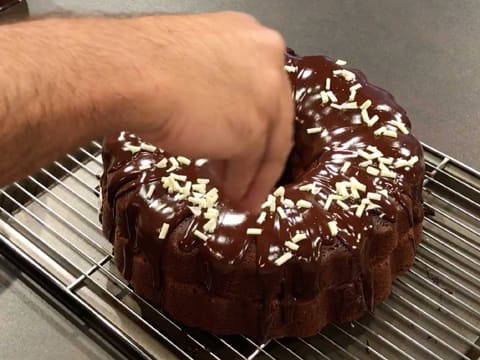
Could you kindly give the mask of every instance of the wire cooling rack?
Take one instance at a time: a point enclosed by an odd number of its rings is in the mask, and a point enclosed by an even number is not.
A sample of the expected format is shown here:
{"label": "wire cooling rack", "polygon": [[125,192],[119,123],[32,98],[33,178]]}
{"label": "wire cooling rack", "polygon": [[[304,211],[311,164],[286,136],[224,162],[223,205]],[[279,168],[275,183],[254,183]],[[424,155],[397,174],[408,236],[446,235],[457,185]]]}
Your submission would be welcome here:
{"label": "wire cooling rack", "polygon": [[424,224],[424,234],[414,266],[395,282],[393,292],[387,301],[357,321],[347,324],[331,325],[313,337],[273,340],[260,344],[244,336],[216,337],[195,329],[185,328],[145,303],[143,307],[148,316],[143,317],[139,305],[142,301],[129,287],[113,264],[111,245],[103,238],[98,220],[98,176],[101,172],[100,144],[95,142],[31,176],[0,191],[0,251],[25,271],[37,282],[130,358],[247,359],[480,359],[480,173],[424,144],[428,174],[423,188],[427,214]]}

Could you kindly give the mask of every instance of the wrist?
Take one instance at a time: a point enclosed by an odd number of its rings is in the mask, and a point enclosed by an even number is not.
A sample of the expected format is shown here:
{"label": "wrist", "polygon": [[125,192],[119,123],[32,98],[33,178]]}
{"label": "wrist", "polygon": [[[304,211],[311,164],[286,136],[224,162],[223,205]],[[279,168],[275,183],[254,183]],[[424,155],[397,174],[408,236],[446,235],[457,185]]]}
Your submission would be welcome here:
{"label": "wrist", "polygon": [[[165,83],[163,60],[150,51],[152,47],[149,31],[146,27],[144,18],[83,18],[81,19],[45,19],[45,31],[54,29],[60,35],[54,35],[48,49],[44,49],[45,57],[53,59],[58,66],[51,66],[50,61],[46,61],[45,71],[62,72],[61,77],[56,74],[48,74],[50,78],[56,77],[65,82],[65,86],[68,90],[63,97],[65,107],[74,115],[79,115],[77,129],[90,138],[98,137],[118,132],[122,130],[137,131],[144,127],[142,119],[150,116],[151,101],[155,101],[160,118],[166,108]],[[95,35],[91,35],[91,29],[95,29]]]}
{"label": "wrist", "polygon": [[97,89],[96,97],[100,102],[99,107],[105,112],[103,125],[106,127],[105,131],[114,132],[125,130],[138,133],[149,131],[152,123],[160,124],[168,119],[175,95],[175,76],[177,72],[173,54],[177,51],[175,43],[176,36],[170,31],[174,26],[174,16],[148,16],[122,19],[106,19],[96,44],[101,50],[98,55],[103,65],[95,64],[97,71],[102,74],[103,81]]}

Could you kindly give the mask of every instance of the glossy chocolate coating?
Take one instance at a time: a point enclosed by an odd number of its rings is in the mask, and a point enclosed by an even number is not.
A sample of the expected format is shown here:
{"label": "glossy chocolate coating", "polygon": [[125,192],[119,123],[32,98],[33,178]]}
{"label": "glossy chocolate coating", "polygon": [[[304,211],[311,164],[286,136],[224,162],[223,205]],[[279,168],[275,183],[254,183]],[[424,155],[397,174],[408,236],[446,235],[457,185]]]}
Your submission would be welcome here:
{"label": "glossy chocolate coating", "polygon": [[[169,238],[160,241],[158,234],[163,223],[168,223],[172,232],[182,223],[188,223],[178,246],[186,252],[198,251],[207,270],[203,281],[207,290],[216,291],[215,273],[228,273],[240,267],[247,250],[253,246],[256,259],[257,273],[263,284],[264,319],[258,332],[263,336],[269,333],[269,307],[280,283],[285,288],[284,311],[286,320],[292,316],[288,304],[295,301],[294,296],[314,296],[317,291],[322,248],[337,241],[349,250],[367,284],[369,275],[368,263],[369,239],[374,236],[373,217],[394,224],[402,207],[407,213],[411,227],[414,223],[414,204],[421,202],[421,185],[424,173],[422,149],[416,138],[398,131],[397,138],[374,135],[374,131],[393,119],[402,122],[410,130],[410,122],[406,114],[389,93],[368,83],[361,71],[351,70],[356,76],[355,81],[348,81],[342,77],[333,75],[333,71],[345,68],[322,56],[299,57],[289,52],[285,62],[297,70],[289,73],[296,105],[295,130],[295,146],[289,159],[286,177],[292,179],[285,187],[285,198],[295,201],[302,199],[313,203],[312,208],[283,207],[288,218],[282,219],[277,212],[268,213],[263,224],[256,224],[258,213],[237,212],[222,195],[217,206],[220,212],[216,229],[205,242],[194,235],[194,230],[201,229],[206,220],[201,216],[194,216],[186,200],[177,200],[162,187],[161,178],[169,175],[166,168],[162,169],[152,166],[145,170],[139,168],[148,163],[155,164],[163,158],[172,156],[160,150],[132,152],[123,150],[123,144],[140,145],[141,139],[132,134],[125,134],[124,139],[108,138],[104,141],[104,156],[105,172],[102,178],[104,202],[102,220],[105,234],[113,243],[115,223],[125,223],[116,228],[129,233],[122,234],[128,241],[124,248],[122,273],[128,280],[131,275],[131,255],[138,250],[144,253],[153,269],[154,288],[161,289],[160,265],[164,247]],[[353,177],[367,186],[367,192],[377,193],[384,188],[389,194],[374,202],[379,208],[363,212],[362,217],[355,216],[355,209],[345,210],[334,202],[327,211],[323,208],[328,195],[335,193],[335,183],[348,180]],[[395,168],[397,176],[393,178],[371,175],[359,164],[366,160],[356,154],[359,149],[364,149],[374,145],[387,157],[407,159],[417,155],[420,159],[411,167]],[[355,101],[360,105],[369,98],[372,104],[368,110],[370,117],[378,115],[379,119],[371,128],[361,120],[360,109],[337,109],[321,100],[320,91],[325,89],[326,78],[331,78],[331,89],[340,103],[348,102],[351,86],[358,83],[362,86],[356,93]],[[284,244],[298,231],[308,234],[306,239],[298,243],[300,247],[289,261],[279,267],[273,262],[285,252],[291,252]],[[175,170],[175,174],[184,175],[192,181],[205,176],[209,164],[197,166],[193,163]],[[127,196],[130,204],[120,220],[115,213],[117,199]],[[314,182],[321,188],[318,194],[300,191],[299,187]],[[262,227],[262,235],[246,235],[247,228]],[[337,221],[338,235],[332,236],[327,223]],[[327,130],[319,134],[307,134],[307,128],[321,127]],[[371,303],[373,289],[364,289],[365,302]],[[339,172],[346,160],[352,163],[345,173]],[[156,185],[152,197],[146,196],[150,184]],[[207,190],[216,184],[209,182]]]}

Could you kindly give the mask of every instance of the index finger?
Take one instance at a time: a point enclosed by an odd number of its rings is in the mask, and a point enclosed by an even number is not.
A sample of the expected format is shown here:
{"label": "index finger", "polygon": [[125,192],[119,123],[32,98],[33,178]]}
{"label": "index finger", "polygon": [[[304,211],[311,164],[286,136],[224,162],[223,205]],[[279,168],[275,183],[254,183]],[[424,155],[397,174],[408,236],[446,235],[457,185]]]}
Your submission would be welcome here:
{"label": "index finger", "polygon": [[269,134],[267,141],[266,150],[247,193],[241,201],[242,207],[253,211],[258,211],[261,204],[272,190],[278,180],[283,173],[288,156],[292,147],[293,137],[294,104],[293,103],[291,86],[286,74],[284,74],[280,88],[280,92],[277,101],[277,106],[278,112],[275,114],[270,114],[271,118],[269,122]]}

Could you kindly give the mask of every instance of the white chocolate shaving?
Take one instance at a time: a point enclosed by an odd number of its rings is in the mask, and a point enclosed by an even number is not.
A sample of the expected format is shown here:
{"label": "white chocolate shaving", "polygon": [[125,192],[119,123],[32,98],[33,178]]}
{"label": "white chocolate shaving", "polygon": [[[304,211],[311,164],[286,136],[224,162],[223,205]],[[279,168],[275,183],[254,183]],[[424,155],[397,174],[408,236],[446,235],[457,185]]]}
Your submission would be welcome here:
{"label": "white chocolate shaving", "polygon": [[198,199],[200,199],[204,197],[204,194],[199,192],[194,191],[190,194],[194,197]]}
{"label": "white chocolate shaving", "polygon": [[289,260],[293,257],[293,254],[289,252],[286,252],[276,259],[274,263],[276,264],[274,265],[280,266],[287,262]]}
{"label": "white chocolate shaving", "polygon": [[367,173],[371,175],[376,176],[380,174],[380,170],[374,167],[370,166],[368,166],[366,170]]}
{"label": "white chocolate shaving", "polygon": [[266,212],[262,211],[258,217],[256,221],[258,225],[259,224],[263,224],[266,218]]}
{"label": "white chocolate shaving", "polygon": [[336,192],[343,197],[347,197],[349,196],[347,188],[347,184],[349,183],[343,182],[338,182],[335,184],[336,190]]}
{"label": "white chocolate shaving", "polygon": [[341,173],[345,173],[351,165],[351,162],[349,161],[345,161],[345,162],[341,168],[340,171]]}
{"label": "white chocolate shaving", "polygon": [[379,149],[375,146],[369,145],[367,146],[367,150],[373,153],[379,153]]}
{"label": "white chocolate shaving", "polygon": [[307,134],[315,134],[320,133],[324,130],[323,129],[322,127],[312,127],[314,128],[309,128],[306,130]]}
{"label": "white chocolate shaving", "polygon": [[194,235],[200,239],[204,241],[207,241],[208,240],[208,236],[207,235],[203,233],[198,230],[196,230],[193,232],[193,236]]}
{"label": "white chocolate shaving", "polygon": [[191,160],[188,158],[184,156],[178,156],[177,159],[179,163],[187,166],[191,164]]}
{"label": "white chocolate shaving", "polygon": [[372,164],[373,163],[372,160],[367,160],[365,161],[364,161],[360,163],[359,164],[360,167],[366,167]]}
{"label": "white chocolate shaving", "polygon": [[345,80],[349,81],[353,81],[356,79],[356,75],[352,72],[348,70],[344,69],[339,69],[333,71],[334,76],[342,76]]}
{"label": "white chocolate shaving", "polygon": [[169,224],[164,222],[162,225],[161,230],[160,228],[158,238],[162,240],[165,239],[168,233],[169,229]]}
{"label": "white chocolate shaving", "polygon": [[205,218],[208,219],[214,218],[218,218],[219,214],[219,210],[215,208],[208,208],[204,215]]}
{"label": "white chocolate shaving", "polygon": [[362,89],[362,85],[359,83],[352,85],[349,89],[352,93],[352,91],[356,91],[360,89],[361,87]]}
{"label": "white chocolate shaving", "polygon": [[349,206],[344,202],[342,200],[338,200],[337,199],[336,204],[339,206],[344,210],[349,210]]}
{"label": "white chocolate shaving", "polygon": [[214,206],[213,205],[218,199],[219,198],[218,193],[218,189],[216,188],[212,188],[212,189],[208,191],[205,195],[205,197],[209,203],[211,203],[212,204],[208,207]]}
{"label": "white chocolate shaving", "polygon": [[172,166],[179,167],[179,163],[177,159],[174,157],[169,157],[169,159],[168,159]]}
{"label": "white chocolate shaving", "polygon": [[351,196],[355,199],[359,199],[360,197],[360,195],[357,188],[356,187],[352,187],[351,190]]}
{"label": "white chocolate shaving", "polygon": [[397,132],[396,132],[392,130],[388,130],[388,129],[383,131],[382,135],[394,138],[397,138]]}
{"label": "white chocolate shaving", "polygon": [[144,171],[142,170],[146,170],[150,168],[151,168],[151,163],[144,163],[142,164],[138,167],[138,169]]}
{"label": "white chocolate shaving", "polygon": [[139,146],[135,146],[128,143],[125,143],[122,148],[122,150],[126,151],[130,151],[132,154],[132,155],[140,151],[141,149],[141,147]]}
{"label": "white chocolate shaving", "polygon": [[156,186],[154,184],[150,184],[150,185],[146,194],[146,198],[150,199],[152,196],[155,190]]}
{"label": "white chocolate shaving", "polygon": [[313,206],[312,203],[306,200],[301,199],[297,201],[296,206],[298,208],[311,208]]}
{"label": "white chocolate shaving", "polygon": [[175,173],[171,173],[170,176],[174,179],[178,181],[185,182],[187,180],[187,176],[185,175],[180,175]]}
{"label": "white chocolate shaving", "polygon": [[371,200],[375,200],[377,201],[381,200],[381,194],[377,193],[368,192],[367,194],[367,198]]}
{"label": "white chocolate shaving", "polygon": [[380,175],[383,177],[395,178],[397,174],[389,169],[382,163],[380,163],[379,166],[381,171]]}
{"label": "white chocolate shaving", "polygon": [[372,105],[372,101],[369,99],[367,99],[367,100],[363,102],[360,106],[361,111],[362,110],[366,110]]}
{"label": "white chocolate shaving", "polygon": [[342,108],[345,109],[357,109],[358,107],[358,105],[356,101],[350,101],[352,102],[347,102],[342,104]]}
{"label": "white chocolate shaving", "polygon": [[378,161],[384,164],[390,165],[393,164],[394,159],[391,157],[382,157],[378,159]]}
{"label": "white chocolate shaving", "polygon": [[202,212],[201,208],[193,206],[189,206],[189,208],[194,216],[197,217],[201,215],[202,213]]}
{"label": "white chocolate shaving", "polygon": [[295,203],[290,199],[289,199],[285,198],[287,199],[282,200],[282,205],[283,205],[287,208],[291,208],[295,207]]}
{"label": "white chocolate shaving", "polygon": [[371,203],[367,205],[366,209],[367,211],[369,210],[373,210],[379,208],[381,208],[381,206],[377,204],[375,204]]}
{"label": "white chocolate shaving", "polygon": [[274,196],[273,195],[269,195],[270,199],[271,199],[270,202],[269,210],[272,212],[275,212],[276,206],[276,200]]}
{"label": "white chocolate shaving", "polygon": [[287,216],[283,208],[281,207],[277,207],[277,209],[276,209],[278,214],[279,214],[282,219],[286,219],[287,217]]}
{"label": "white chocolate shaving", "polygon": [[297,244],[287,240],[288,241],[285,241],[284,245],[290,249],[290,250],[297,251],[299,249],[299,245],[297,245]]}
{"label": "white chocolate shaving", "polygon": [[328,227],[330,232],[332,236],[336,236],[338,234],[338,230],[337,223],[336,221],[332,221],[328,222]]}
{"label": "white chocolate shaving", "polygon": [[415,156],[411,157],[408,161],[410,166],[412,166],[416,163],[417,163],[419,159],[418,156]]}
{"label": "white chocolate shaving", "polygon": [[203,230],[209,233],[213,233],[215,230],[217,225],[217,221],[216,218],[210,218],[208,222],[203,225]]}
{"label": "white chocolate shaving", "polygon": [[394,167],[397,168],[398,168],[410,166],[410,164],[408,160],[404,159],[399,159],[395,162]]}
{"label": "white chocolate shaving", "polygon": [[328,210],[330,207],[333,200],[333,199],[332,195],[329,195],[324,205],[324,210]]}
{"label": "white chocolate shaving", "polygon": [[246,232],[247,235],[261,235],[263,231],[263,229],[259,228],[248,228]]}
{"label": "white chocolate shaving", "polygon": [[156,146],[146,143],[142,142],[140,145],[140,148],[143,150],[150,152],[154,152],[157,148]]}
{"label": "white chocolate shaving", "polygon": [[357,93],[356,91],[350,91],[350,94],[348,100],[350,101],[354,101]]}
{"label": "white chocolate shaving", "polygon": [[197,159],[195,162],[195,166],[200,167],[204,165],[208,162],[208,159]]}
{"label": "white chocolate shaving", "polygon": [[354,188],[355,188],[363,192],[365,192],[367,188],[366,185],[365,185],[358,181],[355,177],[351,177],[350,179],[351,183],[351,187]]}
{"label": "white chocolate shaving", "polygon": [[311,183],[307,184],[306,184],[299,187],[299,190],[302,191],[310,192],[312,190],[313,186],[313,184]]}
{"label": "white chocolate shaving", "polygon": [[190,196],[192,183],[191,181],[188,181],[186,182],[184,187],[183,188],[182,186],[181,193],[188,196],[189,194]]}
{"label": "white chocolate shaving", "polygon": [[162,203],[158,200],[154,200],[149,206],[149,208],[151,208],[158,212],[163,209],[166,205],[167,204]]}
{"label": "white chocolate shaving", "polygon": [[284,65],[284,69],[286,72],[293,73],[297,72],[298,68],[297,66],[289,65]]}
{"label": "white chocolate shaving", "polygon": [[329,97],[327,93],[328,92],[326,92],[322,90],[320,93],[321,98],[322,100],[322,104],[324,104],[328,103],[329,99]]}
{"label": "white chocolate shaving", "polygon": [[306,239],[307,237],[307,235],[305,233],[297,232],[291,239],[292,242],[297,243],[301,241]]}
{"label": "white chocolate shaving", "polygon": [[379,116],[375,114],[376,115],[373,115],[367,123],[368,127],[372,127],[379,119]]}
{"label": "white chocolate shaving", "polygon": [[338,100],[332,91],[328,91],[327,94],[328,97],[332,103],[336,103]]}
{"label": "white chocolate shaving", "polygon": [[207,206],[203,206],[205,202],[205,199],[199,198],[193,196],[189,196],[191,197],[188,197],[188,201],[193,204],[193,205],[202,207],[206,207]]}
{"label": "white chocolate shaving", "polygon": [[364,110],[361,110],[361,116],[362,120],[364,123],[369,124],[370,120],[368,112],[366,109],[362,109]]}
{"label": "white chocolate shaving", "polygon": [[391,120],[390,123],[396,127],[404,134],[409,134],[409,131],[405,124],[397,120]]}
{"label": "white chocolate shaving", "polygon": [[378,157],[377,154],[371,153],[369,153],[362,149],[359,149],[357,152],[357,154],[367,160],[372,160],[377,158]]}
{"label": "white chocolate shaving", "polygon": [[364,211],[366,206],[366,205],[367,204],[362,201],[360,205],[357,208],[355,214],[355,216],[360,218],[361,217],[362,217]]}
{"label": "white chocolate shaving", "polygon": [[383,134],[383,132],[387,130],[388,129],[384,126],[381,126],[381,127],[374,131],[374,135],[377,136],[379,136]]}
{"label": "white chocolate shaving", "polygon": [[206,192],[206,185],[204,184],[193,184],[192,186],[192,190],[203,194],[204,193]]}
{"label": "white chocolate shaving", "polygon": [[326,78],[325,88],[326,90],[330,90],[331,86],[331,80],[330,78]]}
{"label": "white chocolate shaving", "polygon": [[162,158],[159,162],[155,164],[155,167],[160,168],[166,168],[168,164],[168,160],[166,158]]}

